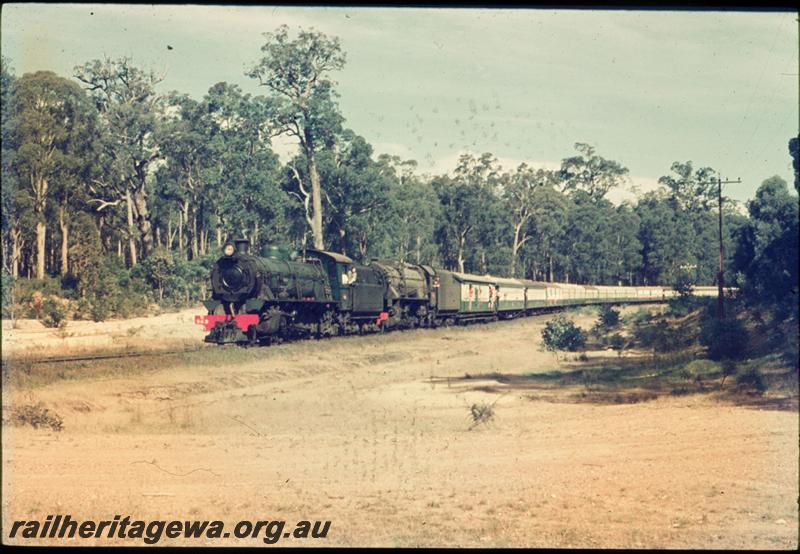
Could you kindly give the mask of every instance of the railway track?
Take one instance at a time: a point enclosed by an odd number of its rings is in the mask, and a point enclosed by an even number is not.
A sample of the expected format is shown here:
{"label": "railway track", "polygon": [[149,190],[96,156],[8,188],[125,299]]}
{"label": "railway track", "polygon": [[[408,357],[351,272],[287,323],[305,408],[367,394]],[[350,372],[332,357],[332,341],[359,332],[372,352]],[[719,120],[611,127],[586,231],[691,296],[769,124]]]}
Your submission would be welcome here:
{"label": "railway track", "polygon": [[[12,358],[8,357],[2,358],[2,367],[8,367],[10,362],[31,365],[40,365],[62,363],[87,362],[142,357],[154,357],[175,355],[196,352],[206,349],[215,348],[210,344],[204,344],[200,346],[180,349],[166,350],[128,351],[115,353],[111,352],[91,355],[33,358],[23,355]],[[557,306],[538,310],[530,316],[543,315],[563,311],[570,308],[570,306]],[[325,340],[309,337],[283,337],[280,342],[284,343],[299,342],[309,340]],[[396,329],[393,331],[405,331],[414,329]],[[503,321],[508,321],[519,318],[511,318]],[[251,345],[238,345],[247,348]],[[658,301],[642,303],[661,303]]]}
{"label": "railway track", "polygon": [[108,353],[91,355],[56,357],[34,358],[23,356],[12,358],[5,357],[1,360],[4,367],[10,362],[14,362],[35,365],[89,361],[120,359],[139,357],[152,357],[174,355],[195,352],[208,348],[207,346],[199,346],[190,348],[171,350],[147,351],[129,351],[117,353]]}
{"label": "railway track", "polygon": [[[79,362],[87,362],[142,357],[154,357],[174,355],[197,352],[207,349],[217,349],[220,345],[204,344],[196,347],[170,350],[157,350],[139,351],[111,352],[89,355],[35,358],[25,355],[2,358],[2,367],[8,367],[10,363],[33,365],[38,365]],[[309,337],[281,337],[281,344],[311,340],[326,340]],[[247,348],[251,345],[237,345],[237,348]],[[395,331],[411,330],[413,329],[398,329]]]}

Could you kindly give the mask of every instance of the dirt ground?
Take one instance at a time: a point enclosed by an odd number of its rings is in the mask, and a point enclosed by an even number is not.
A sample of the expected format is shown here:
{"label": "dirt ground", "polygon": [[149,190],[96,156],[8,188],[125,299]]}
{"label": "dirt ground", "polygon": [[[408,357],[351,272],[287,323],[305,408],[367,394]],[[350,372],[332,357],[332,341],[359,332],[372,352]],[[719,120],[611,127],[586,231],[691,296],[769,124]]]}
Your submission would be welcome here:
{"label": "dirt ground", "polygon": [[[70,513],[74,519],[111,519],[117,514],[145,520],[224,520],[231,528],[238,520],[331,520],[326,540],[285,539],[278,546],[512,546],[545,547],[795,549],[798,545],[798,412],[760,409],[719,401],[708,395],[668,396],[633,404],[575,402],[567,391],[555,392],[545,401],[520,388],[493,393],[494,380],[471,377],[494,372],[513,375],[547,372],[567,366],[539,348],[540,330],[547,315],[496,324],[303,342],[262,349],[246,358],[231,350],[230,359],[214,365],[165,360],[163,370],[58,381],[36,389],[4,390],[4,406],[41,401],[64,418],[63,432],[3,426],[3,535],[6,542],[11,521]],[[184,312],[132,324],[150,344],[174,339],[165,333],[178,324],[177,340],[200,340],[203,333]],[[162,540],[159,544],[262,545],[261,539]],[[494,419],[473,427],[471,405],[493,404]],[[44,338],[38,348],[72,344],[78,337]],[[123,328],[112,330],[108,342],[130,338]],[[111,539],[71,540],[68,544],[108,544]],[[17,349],[30,340],[21,333],[8,339]],[[593,319],[585,314],[577,322],[588,328]]]}
{"label": "dirt ground", "polygon": [[2,321],[2,346],[3,356],[70,356],[98,350],[111,351],[130,349],[169,348],[197,345],[205,334],[200,326],[194,324],[194,316],[207,313],[203,306],[151,317],[143,317],[102,322],[82,321],[69,321],[64,329],[48,328],[36,320],[20,319],[13,322],[6,320]]}

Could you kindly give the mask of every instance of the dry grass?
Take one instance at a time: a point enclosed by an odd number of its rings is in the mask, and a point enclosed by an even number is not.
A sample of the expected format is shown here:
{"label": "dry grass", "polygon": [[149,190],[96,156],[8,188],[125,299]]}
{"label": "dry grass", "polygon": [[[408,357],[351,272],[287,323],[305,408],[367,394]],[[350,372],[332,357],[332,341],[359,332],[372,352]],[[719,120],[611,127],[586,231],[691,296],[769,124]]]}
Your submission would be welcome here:
{"label": "dry grass", "polygon": [[44,428],[49,428],[54,431],[59,432],[63,430],[63,418],[58,414],[46,408],[42,402],[38,402],[34,404],[25,404],[12,407],[8,421],[11,425],[22,426],[29,425],[35,429]]}

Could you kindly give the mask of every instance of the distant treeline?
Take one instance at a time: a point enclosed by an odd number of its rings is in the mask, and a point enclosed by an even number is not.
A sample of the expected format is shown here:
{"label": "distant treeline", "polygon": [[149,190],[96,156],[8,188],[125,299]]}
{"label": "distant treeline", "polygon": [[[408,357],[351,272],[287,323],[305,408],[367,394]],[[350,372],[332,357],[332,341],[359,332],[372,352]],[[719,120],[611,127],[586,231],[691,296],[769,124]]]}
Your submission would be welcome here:
{"label": "distant treeline", "polygon": [[[207,271],[228,237],[248,237],[256,251],[268,244],[324,247],[364,261],[376,257],[422,262],[462,271],[581,283],[630,284],[715,283],[718,253],[715,170],[688,161],[672,163],[657,190],[616,206],[605,197],[629,179],[624,164],[604,158],[589,144],[577,143],[556,171],[530,166],[503,169],[492,154],[464,155],[448,175],[420,174],[414,161],[377,153],[367,141],[344,124],[331,74],[346,63],[338,40],[314,31],[301,31],[294,38],[283,28],[268,34],[260,56],[248,74],[264,86],[265,96],[250,96],[233,84],[217,83],[199,100],[178,92],[158,94],[155,87],[165,77],[134,65],[130,59],[97,59],[78,66],[68,78],[44,71],[15,76],[10,59],[2,59],[2,202],[4,311],[41,312],[46,301],[67,303],[72,316],[98,318],[141,311],[151,302],[181,306],[205,295]],[[782,298],[797,291],[797,198],[781,178],[765,179],[744,215],[726,200],[724,233],[727,283]],[[270,142],[279,133],[297,138],[299,147],[294,159],[282,165]],[[797,138],[789,143],[797,176]],[[14,302],[7,302],[9,289],[16,291]]]}

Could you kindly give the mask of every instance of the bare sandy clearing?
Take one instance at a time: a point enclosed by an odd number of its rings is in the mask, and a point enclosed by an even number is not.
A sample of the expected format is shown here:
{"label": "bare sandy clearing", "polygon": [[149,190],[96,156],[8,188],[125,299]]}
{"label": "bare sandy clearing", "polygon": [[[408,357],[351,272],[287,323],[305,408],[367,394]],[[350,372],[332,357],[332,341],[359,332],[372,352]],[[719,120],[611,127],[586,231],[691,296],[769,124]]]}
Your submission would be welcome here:
{"label": "bare sandy clearing", "polygon": [[[798,546],[798,413],[755,409],[720,403],[707,396],[666,397],[634,404],[606,405],[567,402],[567,394],[548,402],[531,400],[528,391],[483,392],[492,380],[464,379],[465,374],[484,375],[494,372],[516,375],[551,371],[559,366],[554,357],[537,349],[544,316],[511,322],[284,345],[250,361],[195,368],[171,359],[163,370],[132,376],[59,382],[29,391],[6,391],[6,403],[41,401],[64,417],[65,430],[60,433],[5,426],[3,436],[3,530],[8,530],[9,521],[66,512],[81,518],[109,519],[120,513],[144,519],[223,519],[230,525],[241,519],[330,519],[333,525],[326,545],[354,545],[789,548]],[[495,420],[471,429],[470,405],[494,402]],[[261,539],[210,541],[220,545],[261,545]],[[578,322],[588,328],[592,316],[577,316]]]}
{"label": "bare sandy clearing", "polygon": [[4,319],[2,323],[2,344],[3,356],[34,356],[39,357],[69,355],[76,355],[94,350],[161,349],[195,345],[202,341],[205,333],[201,326],[194,324],[194,315],[205,313],[203,306],[153,316],[100,322],[86,321],[69,321],[64,329],[47,328],[37,320],[19,319],[13,323]]}

